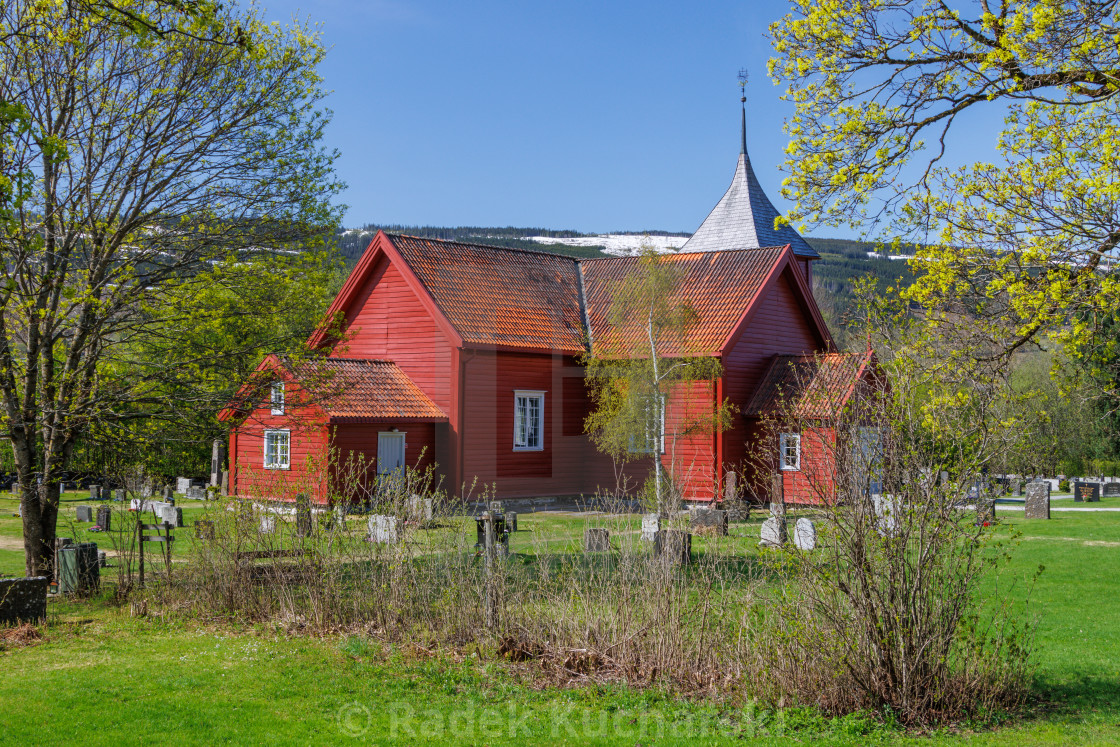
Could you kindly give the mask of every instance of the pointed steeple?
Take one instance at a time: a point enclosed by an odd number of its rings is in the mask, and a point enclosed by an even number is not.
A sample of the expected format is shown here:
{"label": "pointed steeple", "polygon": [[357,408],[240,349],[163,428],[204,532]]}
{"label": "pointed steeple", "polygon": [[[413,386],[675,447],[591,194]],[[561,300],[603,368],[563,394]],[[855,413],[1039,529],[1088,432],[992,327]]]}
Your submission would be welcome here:
{"label": "pointed steeple", "polygon": [[778,229],[774,229],[774,220],[780,215],[763,191],[753,170],[746,146],[745,71],[740,71],[741,100],[741,150],[732,183],[722,198],[694,234],[681,248],[681,252],[697,252],[768,247],[790,244],[796,256],[819,260],[819,254],[810,247],[791,225],[787,224]]}

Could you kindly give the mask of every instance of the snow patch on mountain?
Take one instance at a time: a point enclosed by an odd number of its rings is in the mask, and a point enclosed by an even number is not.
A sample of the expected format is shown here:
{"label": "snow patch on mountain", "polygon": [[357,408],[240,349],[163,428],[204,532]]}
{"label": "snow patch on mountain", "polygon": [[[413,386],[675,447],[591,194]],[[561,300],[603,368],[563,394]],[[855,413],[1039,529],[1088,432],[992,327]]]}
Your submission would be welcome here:
{"label": "snow patch on mountain", "polygon": [[542,236],[530,236],[524,238],[543,244],[561,244],[571,246],[601,246],[609,254],[620,256],[630,256],[636,254],[644,246],[651,246],[659,252],[666,253],[677,250],[688,240],[688,236],[675,236],[628,234],[604,234],[600,235],[565,238],[558,238]]}

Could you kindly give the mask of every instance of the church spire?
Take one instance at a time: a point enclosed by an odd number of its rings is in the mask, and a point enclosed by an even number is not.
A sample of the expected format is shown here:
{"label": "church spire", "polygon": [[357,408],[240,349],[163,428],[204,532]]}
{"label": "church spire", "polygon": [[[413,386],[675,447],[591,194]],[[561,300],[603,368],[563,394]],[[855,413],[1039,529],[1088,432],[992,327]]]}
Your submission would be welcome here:
{"label": "church spire", "polygon": [[745,68],[739,70],[738,77],[739,83],[741,90],[741,149],[741,155],[745,157],[747,153],[746,146],[746,127],[745,104],[746,100],[745,93],[745,88],[748,78],[748,73]]}
{"label": "church spire", "polygon": [[745,86],[748,78],[746,69],[739,71],[741,114],[741,149],[732,182],[723,197],[693,235],[681,248],[682,252],[733,250],[790,245],[795,255],[808,259],[819,259],[819,254],[812,249],[790,224],[782,223],[779,228],[775,226],[779,213],[762,190],[752,166],[746,147]]}

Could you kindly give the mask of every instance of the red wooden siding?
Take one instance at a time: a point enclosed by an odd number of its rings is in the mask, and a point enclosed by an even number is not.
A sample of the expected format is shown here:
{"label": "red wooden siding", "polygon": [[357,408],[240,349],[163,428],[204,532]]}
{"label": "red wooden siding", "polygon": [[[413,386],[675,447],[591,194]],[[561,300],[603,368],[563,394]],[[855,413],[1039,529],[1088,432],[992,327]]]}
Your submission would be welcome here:
{"label": "red wooden siding", "polygon": [[795,504],[818,504],[830,502],[834,494],[833,485],[833,474],[835,436],[832,428],[821,427],[807,429],[801,433],[801,445],[800,470],[783,470],[783,487],[785,502]]}
{"label": "red wooden siding", "polygon": [[[736,343],[724,356],[723,396],[741,410],[748,404],[774,354],[800,354],[822,349],[824,343],[810,323],[798,300],[798,296],[788,276],[783,275],[767,292]],[[766,480],[754,475],[748,464],[748,450],[759,436],[756,424],[736,413],[732,419],[732,427],[722,433],[724,469],[747,470],[748,484],[766,485]]]}
{"label": "red wooden siding", "polygon": [[332,474],[331,491],[334,498],[341,500],[360,500],[363,494],[372,486],[377,467],[378,434],[395,428],[405,434],[405,462],[409,467],[423,470],[432,465],[434,460],[435,440],[434,435],[435,425],[431,423],[409,423],[369,422],[367,423],[339,425],[331,428],[331,446]]}
{"label": "red wooden siding", "polygon": [[710,420],[714,405],[714,395],[712,382],[695,382],[676,386],[670,393],[666,411],[666,451],[662,463],[675,477],[685,499],[710,501],[714,495],[715,485],[715,437],[710,428],[697,432],[697,425]]}
{"label": "red wooden siding", "polygon": [[335,357],[393,360],[444,412],[449,412],[452,404],[452,346],[400,271],[386,258],[382,258],[356,296],[348,314],[348,335],[330,354]]}
{"label": "red wooden siding", "polygon": [[[480,350],[463,351],[463,424],[459,434],[463,457],[463,480],[468,487],[477,480],[476,491],[496,484],[499,495],[509,498],[593,494],[600,490],[615,490],[618,481],[613,461],[598,451],[582,431],[582,422],[590,407],[583,381],[584,371],[571,356]],[[542,451],[513,451],[514,393],[515,389],[545,392]]]}
{"label": "red wooden siding", "polygon": [[[322,499],[325,473],[326,429],[323,416],[317,407],[287,405],[283,415],[271,415],[271,404],[265,403],[255,409],[235,430],[235,435],[231,437],[231,492],[240,497],[266,499],[293,500],[297,494],[306,493],[318,500]],[[290,430],[290,469],[264,469],[264,430],[285,429]],[[297,383],[287,380],[285,398],[289,404],[301,398]]]}

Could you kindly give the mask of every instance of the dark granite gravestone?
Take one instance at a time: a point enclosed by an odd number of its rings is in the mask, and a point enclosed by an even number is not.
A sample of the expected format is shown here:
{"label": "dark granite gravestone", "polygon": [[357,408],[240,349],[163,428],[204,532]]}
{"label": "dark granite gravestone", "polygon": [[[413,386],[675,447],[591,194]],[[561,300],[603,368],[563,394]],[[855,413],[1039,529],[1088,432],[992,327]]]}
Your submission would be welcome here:
{"label": "dark granite gravestone", "polygon": [[100,488],[100,500],[104,502],[111,501],[113,500],[112,490],[110,486],[106,485],[102,485]]}
{"label": "dark granite gravestone", "polygon": [[610,551],[609,529],[604,528],[586,528],[584,535],[584,553],[602,552],[606,552]]}
{"label": "dark granite gravestone", "polygon": [[99,588],[100,576],[97,545],[93,543],[79,543],[66,546],[58,552],[58,560],[59,592],[64,593],[84,595],[93,593]]}
{"label": "dark granite gravestone", "polygon": [[104,531],[111,531],[111,521],[112,511],[110,506],[103,505],[98,507],[96,518],[97,525]]}
{"label": "dark granite gravestone", "polygon": [[296,537],[307,537],[311,535],[313,526],[309,497],[307,494],[299,494],[296,500]]}
{"label": "dark granite gravestone", "polygon": [[1074,496],[1074,501],[1079,502],[1099,502],[1100,498],[1100,484],[1093,482],[1076,482],[1071,486]]}
{"label": "dark granite gravestone", "polygon": [[214,540],[215,534],[214,522],[210,520],[196,520],[195,525],[195,538],[201,540]]}
{"label": "dark granite gravestone", "polygon": [[507,511],[505,514],[506,524],[507,530],[511,532],[518,532],[518,516],[517,512],[511,511]]}
{"label": "dark granite gravestone", "polygon": [[715,536],[728,536],[728,519],[726,511],[714,509],[702,509],[691,512],[690,517],[690,523],[692,531],[697,534],[709,534]]}
{"label": "dark granite gravestone", "polygon": [[669,565],[681,565],[691,563],[691,534],[682,530],[665,529],[657,532],[654,542],[654,556]]}
{"label": "dark granite gravestone", "polygon": [[1050,484],[1046,482],[1031,482],[1026,487],[1026,495],[1024,505],[1024,515],[1026,519],[1050,519]]}
{"label": "dark granite gravestone", "polygon": [[1104,484],[1103,491],[1102,490],[1103,497],[1120,497],[1120,482],[1110,482]]}
{"label": "dark granite gravestone", "polygon": [[38,577],[22,578],[0,579],[0,625],[18,625],[22,623],[39,623],[45,621],[46,615],[47,592],[49,579],[43,575]]}
{"label": "dark granite gravestone", "polygon": [[91,506],[76,506],[76,513],[77,521],[82,523],[91,522],[93,521],[93,514]]}

